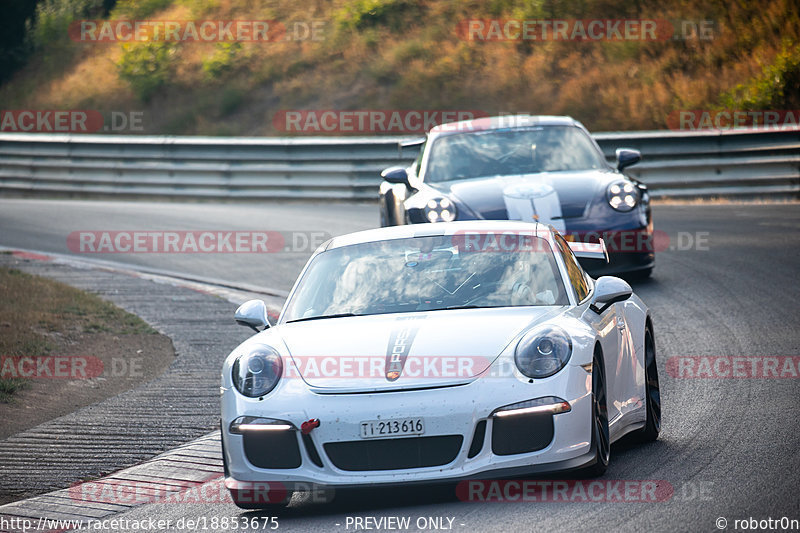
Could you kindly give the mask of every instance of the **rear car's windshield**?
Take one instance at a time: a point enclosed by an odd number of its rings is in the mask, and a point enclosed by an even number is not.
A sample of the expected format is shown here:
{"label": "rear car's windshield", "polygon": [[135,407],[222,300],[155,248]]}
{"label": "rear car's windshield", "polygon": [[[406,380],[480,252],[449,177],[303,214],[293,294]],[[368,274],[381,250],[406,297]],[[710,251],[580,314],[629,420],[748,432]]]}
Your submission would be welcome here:
{"label": "rear car's windshield", "polygon": [[436,182],[494,176],[563,171],[575,171],[607,168],[605,161],[585,132],[579,128],[571,126],[544,126],[528,128],[471,132],[441,136],[433,142],[424,181]]}
{"label": "rear car's windshield", "polygon": [[343,315],[363,315],[477,307],[568,305],[568,298],[548,241],[529,234],[466,233],[452,236],[418,237],[343,246],[319,254],[312,261],[287,305],[283,322]]}

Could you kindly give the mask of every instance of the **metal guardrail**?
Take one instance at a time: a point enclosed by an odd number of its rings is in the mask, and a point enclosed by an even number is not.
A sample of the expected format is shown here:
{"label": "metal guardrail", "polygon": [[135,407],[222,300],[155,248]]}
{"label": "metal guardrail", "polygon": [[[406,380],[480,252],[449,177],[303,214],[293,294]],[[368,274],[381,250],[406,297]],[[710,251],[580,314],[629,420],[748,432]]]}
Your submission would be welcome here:
{"label": "metal guardrail", "polygon": [[[42,195],[173,197],[250,199],[376,199],[380,171],[386,167],[409,162],[416,156],[416,148],[398,149],[398,142],[407,137],[283,138],[227,138],[27,134],[0,134],[0,192]],[[636,148],[642,152],[642,161],[628,171],[647,184],[655,197],[800,195],[800,129],[785,131],[625,132],[594,135],[609,161],[618,147]]]}
{"label": "metal guardrail", "polygon": [[771,196],[800,196],[800,128],[791,130],[751,131],[657,132],[606,133],[594,135],[609,161],[613,159],[615,148],[623,146],[642,151],[642,161],[625,171],[645,182],[656,197]]}

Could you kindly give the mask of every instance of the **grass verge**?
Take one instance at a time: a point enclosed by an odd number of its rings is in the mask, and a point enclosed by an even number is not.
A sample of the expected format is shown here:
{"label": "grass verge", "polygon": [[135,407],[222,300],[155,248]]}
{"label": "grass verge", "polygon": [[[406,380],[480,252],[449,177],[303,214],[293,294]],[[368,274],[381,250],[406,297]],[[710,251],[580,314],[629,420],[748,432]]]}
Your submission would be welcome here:
{"label": "grass verge", "polygon": [[[156,331],[139,318],[98,297],[53,280],[29,275],[14,269],[0,268],[0,355],[5,361],[9,358],[50,356],[62,352],[61,346],[78,343],[79,338],[101,333],[116,336],[145,335],[157,335]],[[20,391],[29,387],[31,380],[16,376],[6,364],[0,367],[0,402],[10,403]]]}

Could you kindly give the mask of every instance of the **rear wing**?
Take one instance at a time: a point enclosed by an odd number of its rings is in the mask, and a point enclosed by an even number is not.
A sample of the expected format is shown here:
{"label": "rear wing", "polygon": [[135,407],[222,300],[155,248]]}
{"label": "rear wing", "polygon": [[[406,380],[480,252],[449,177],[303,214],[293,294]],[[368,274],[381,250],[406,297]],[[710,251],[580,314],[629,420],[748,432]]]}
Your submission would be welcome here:
{"label": "rear wing", "polygon": [[609,258],[607,249],[603,239],[599,239],[599,243],[567,242],[570,248],[577,258],[600,260],[608,264]]}

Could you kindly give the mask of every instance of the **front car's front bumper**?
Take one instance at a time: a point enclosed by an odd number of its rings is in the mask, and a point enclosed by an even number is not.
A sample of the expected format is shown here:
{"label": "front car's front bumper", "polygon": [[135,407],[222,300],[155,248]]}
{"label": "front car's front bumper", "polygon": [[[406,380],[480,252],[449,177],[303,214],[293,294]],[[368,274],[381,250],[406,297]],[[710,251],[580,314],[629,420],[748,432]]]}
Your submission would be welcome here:
{"label": "front car's front bumper", "polygon": [[[397,484],[444,482],[575,469],[589,465],[595,460],[591,444],[591,374],[578,365],[571,364],[554,376],[531,383],[512,377],[485,376],[463,385],[412,391],[353,394],[321,394],[312,392],[300,378],[285,379],[279,384],[280,394],[272,394],[263,401],[243,397],[232,389],[224,389],[222,397],[222,436],[226,470],[226,483],[230,488],[245,486],[249,483],[279,483],[288,488],[339,488]],[[425,420],[425,434],[420,437],[404,437],[396,439],[360,439],[360,421],[420,417]],[[523,412],[499,420],[493,413],[501,407],[550,395],[568,401],[570,410],[556,414]],[[292,427],[279,437],[276,432],[264,432],[260,435],[238,434],[230,432],[231,421],[242,416],[266,417],[286,421]],[[309,419],[320,419],[320,426],[303,436],[298,428]],[[293,450],[275,450],[271,443]]]}

